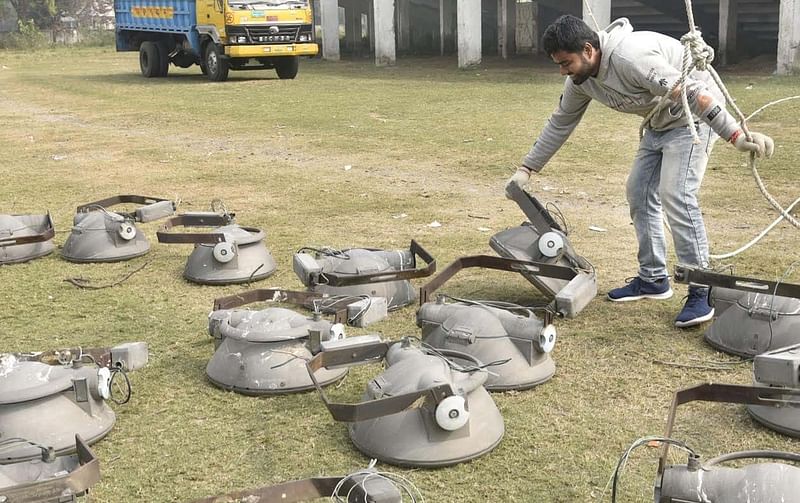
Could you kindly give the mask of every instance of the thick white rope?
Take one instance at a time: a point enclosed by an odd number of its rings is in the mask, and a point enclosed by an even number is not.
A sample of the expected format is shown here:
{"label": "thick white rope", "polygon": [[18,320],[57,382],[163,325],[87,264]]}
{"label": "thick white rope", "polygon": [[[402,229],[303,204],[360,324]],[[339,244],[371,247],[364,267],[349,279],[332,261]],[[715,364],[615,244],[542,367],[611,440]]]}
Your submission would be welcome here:
{"label": "thick white rope", "polygon": [[[738,107],[711,63],[714,57],[714,51],[704,43],[701,33],[695,27],[691,0],[685,0],[686,9],[689,26],[689,32],[682,37],[681,41],[684,46],[684,53],[681,76],[666,95],[657,104],[644,119],[639,130],[640,140],[643,136],[645,128],[653,117],[666,106],[669,100],[666,96],[671,96],[679,86],[684,114],[693,137],[695,144],[700,143],[686,94],[686,87],[683,83],[694,68],[708,71],[723,94],[727,104],[733,109],[738,119],[748,142],[752,139],[747,124],[747,119]],[[755,152],[751,152],[749,158],[749,165],[759,190],[772,207],[778,211],[789,223],[800,230],[800,222],[788,213],[768,191],[758,172]]]}
{"label": "thick white rope", "polygon": [[588,0],[583,0],[583,2],[586,8],[589,15],[594,23],[596,30],[597,31],[601,31],[602,28],[599,25],[592,11],[591,7],[588,2]]}

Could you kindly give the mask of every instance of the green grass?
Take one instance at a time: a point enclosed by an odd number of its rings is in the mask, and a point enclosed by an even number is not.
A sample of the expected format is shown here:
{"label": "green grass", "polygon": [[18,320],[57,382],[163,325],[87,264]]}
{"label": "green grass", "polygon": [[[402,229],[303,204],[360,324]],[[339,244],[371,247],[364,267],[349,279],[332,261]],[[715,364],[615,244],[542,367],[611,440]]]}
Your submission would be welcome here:
{"label": "green grass", "polygon": [[[404,247],[417,238],[444,266],[458,256],[489,252],[490,234],[521,222],[524,215],[501,194],[503,185],[556,104],[563,82],[551,64],[490,60],[478,69],[459,71],[451,59],[400,60],[395,68],[376,68],[367,62],[303,61],[296,81],[278,81],[271,71],[232,73],[228,83],[209,83],[197,69],[171,69],[170,78],[146,80],[139,75],[137,55],[99,48],[34,52],[0,52],[0,211],[10,213],[53,212],[59,245],[65,241],[76,205],[116,194],[133,193],[181,199],[183,211],[206,210],[213,199],[223,199],[240,224],[263,227],[280,269],[257,287],[301,288],[291,269],[291,254],[302,245]],[[109,345],[142,339],[150,344],[151,365],[131,375],[135,393],[130,404],[115,408],[119,419],[110,436],[96,445],[104,477],[91,493],[91,501],[183,501],[236,489],[323,474],[344,474],[369,462],[351,446],[343,424],[334,423],[315,393],[254,399],[218,390],[205,379],[205,366],[214,349],[205,322],[215,297],[239,292],[243,287],[202,287],[185,282],[181,275],[189,247],[155,243],[156,223],[142,225],[154,245],[148,255],[125,264],[76,265],[52,256],[26,264],[0,268],[0,339],[4,351],[23,351],[74,345]],[[532,391],[492,395],[506,420],[506,438],[494,452],[473,462],[439,470],[395,470],[411,479],[430,501],[598,501],[620,454],[636,437],[661,433],[673,390],[703,381],[749,383],[750,371],[746,364],[725,372],[678,368],[655,361],[684,362],[723,358],[702,342],[702,330],[679,331],[671,326],[684,286],[672,300],[620,306],[597,299],[577,319],[558,321],[557,376]],[[624,183],[637,142],[638,119],[592,105],[575,133],[530,189],[543,201],[557,204],[568,219],[573,246],[597,266],[601,294],[636,273],[635,242],[624,197]],[[743,156],[726,144],[717,143],[701,194],[713,252],[739,247],[776,217],[753,184]],[[756,425],[739,406],[689,406],[680,415],[676,434],[706,456],[756,447],[798,451],[799,444]],[[770,108],[753,121],[751,128],[772,135],[779,146],[774,159],[760,164],[768,188],[785,205],[798,196],[800,99]],[[784,222],[760,244],[732,261],[738,274],[777,279],[798,256],[799,232]],[[537,296],[527,282],[513,275],[475,270],[458,276],[446,287],[451,294],[529,302]],[[775,99],[800,93],[797,79],[758,75],[723,75],[745,113]],[[624,501],[647,501],[658,451],[645,448],[632,459],[623,479]],[[373,327],[388,338],[419,334],[411,306]],[[81,292],[62,279],[79,275],[104,284],[147,262],[148,266],[118,288]],[[378,366],[355,368],[334,395],[355,402]],[[588,231],[590,224],[609,229],[604,234]]]}

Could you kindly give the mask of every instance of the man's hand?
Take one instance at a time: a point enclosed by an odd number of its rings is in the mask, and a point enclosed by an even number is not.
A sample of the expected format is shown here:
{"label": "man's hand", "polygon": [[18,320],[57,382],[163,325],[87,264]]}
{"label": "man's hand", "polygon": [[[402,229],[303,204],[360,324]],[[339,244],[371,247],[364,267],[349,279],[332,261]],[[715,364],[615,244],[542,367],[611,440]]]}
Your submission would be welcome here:
{"label": "man's hand", "polygon": [[515,173],[511,176],[506,184],[505,189],[505,194],[508,199],[512,199],[509,189],[512,185],[521,188],[526,184],[527,184],[530,178],[530,170],[525,167],[519,167]]}
{"label": "man's hand", "polygon": [[766,156],[767,159],[772,156],[774,149],[774,141],[768,136],[760,133],[750,132],[751,141],[748,141],[746,135],[743,130],[738,130],[731,136],[730,141],[739,151],[746,152],[755,152],[757,157]]}

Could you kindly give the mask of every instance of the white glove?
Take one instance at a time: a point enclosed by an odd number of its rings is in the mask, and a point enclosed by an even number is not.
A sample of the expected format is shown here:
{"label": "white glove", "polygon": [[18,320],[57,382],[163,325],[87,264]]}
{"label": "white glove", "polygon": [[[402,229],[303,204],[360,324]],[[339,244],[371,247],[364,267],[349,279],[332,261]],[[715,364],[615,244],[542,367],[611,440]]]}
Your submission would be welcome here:
{"label": "white glove", "polygon": [[740,151],[745,152],[755,152],[757,157],[765,156],[769,159],[772,155],[774,150],[774,141],[769,136],[755,132],[750,132],[751,139],[749,142],[743,130],[739,130],[733,134],[730,140],[733,145]]}
{"label": "white glove", "polygon": [[513,199],[509,190],[510,187],[515,186],[521,188],[526,184],[527,184],[530,178],[530,170],[524,167],[520,167],[509,179],[505,187],[505,194],[508,199]]}

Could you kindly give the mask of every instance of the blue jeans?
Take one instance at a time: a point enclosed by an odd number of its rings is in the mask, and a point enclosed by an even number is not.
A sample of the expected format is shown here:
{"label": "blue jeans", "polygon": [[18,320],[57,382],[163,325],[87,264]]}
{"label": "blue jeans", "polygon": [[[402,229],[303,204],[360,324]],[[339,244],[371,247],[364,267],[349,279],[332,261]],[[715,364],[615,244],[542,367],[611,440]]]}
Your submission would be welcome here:
{"label": "blue jeans", "polygon": [[626,194],[638,242],[639,277],[646,281],[654,281],[668,276],[666,261],[667,246],[662,222],[665,215],[669,224],[678,261],[687,265],[708,266],[708,243],[702,215],[699,206],[697,196],[706,168],[709,155],[718,136],[703,122],[697,127],[700,143],[695,146],[689,127],[682,127],[660,132],[646,129],[635,158],[632,170],[627,181]]}

